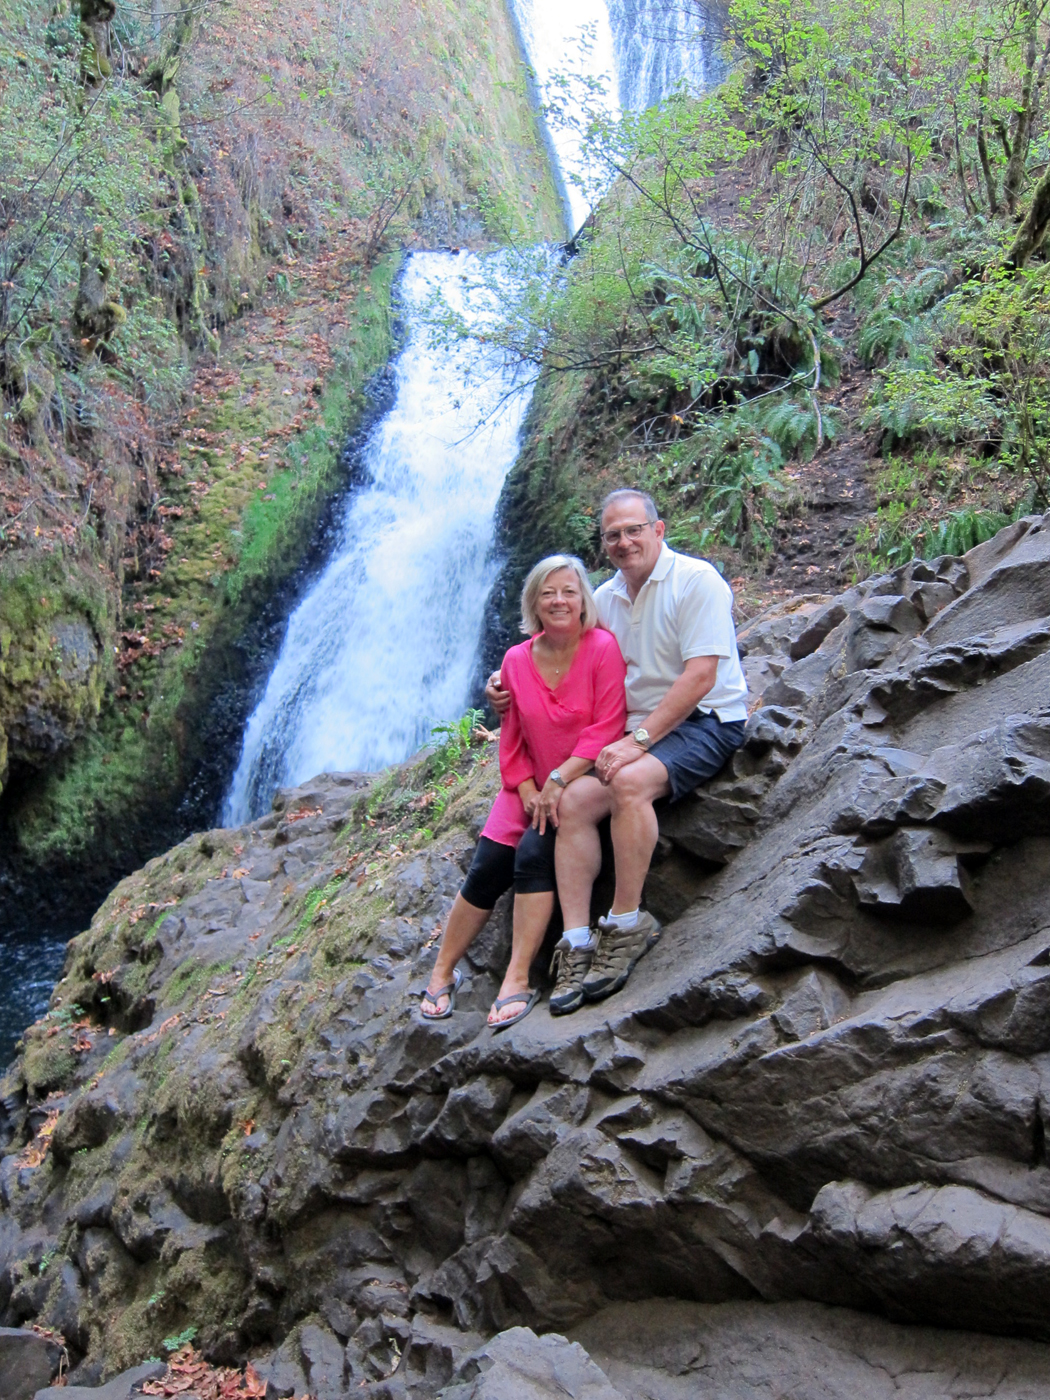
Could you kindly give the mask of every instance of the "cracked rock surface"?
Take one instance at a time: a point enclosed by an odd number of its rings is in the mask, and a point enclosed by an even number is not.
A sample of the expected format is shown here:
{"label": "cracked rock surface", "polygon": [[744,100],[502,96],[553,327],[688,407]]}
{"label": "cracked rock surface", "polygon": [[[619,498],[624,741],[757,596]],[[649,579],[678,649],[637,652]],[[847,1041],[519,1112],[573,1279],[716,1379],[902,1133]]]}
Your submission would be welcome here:
{"label": "cracked rock surface", "polygon": [[251,1355],[277,1394],[482,1397],[869,1396],[1050,1395],[1050,1181],[1045,1142],[1050,1053],[1050,516],[1020,522],[962,559],[921,560],[832,597],[795,599],[746,624],[739,636],[755,704],[744,746],[718,778],[661,817],[661,839],[645,898],[666,929],[619,995],[556,1020],[544,1008],[497,1037],[483,1023],[506,957],[509,919],[501,908],[469,954],[455,1016],[423,1025],[414,1006],[497,779],[491,751],[435,805],[411,766],[391,775],[332,774],[277,797],[272,814],[244,829],[192,838],[120,885],[70,950],[64,983],[1,1086],[0,1322],[45,1324],[65,1336],[76,1384],[97,1384],[193,1326],[205,1354],[226,1366]]}

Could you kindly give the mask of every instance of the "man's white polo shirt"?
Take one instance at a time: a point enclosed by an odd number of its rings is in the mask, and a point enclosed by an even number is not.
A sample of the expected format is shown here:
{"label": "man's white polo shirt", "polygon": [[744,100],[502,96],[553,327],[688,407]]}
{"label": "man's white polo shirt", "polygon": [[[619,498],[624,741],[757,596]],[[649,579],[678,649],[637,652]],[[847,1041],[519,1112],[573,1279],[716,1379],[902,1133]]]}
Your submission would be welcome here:
{"label": "man's white polo shirt", "polygon": [[747,688],[740,664],[732,615],[732,591],[716,569],[705,561],[674,552],[664,543],[655,567],[632,604],[621,572],[595,590],[600,623],[615,635],[627,665],[626,694],[629,713],[628,728],[637,728],[649,715],[683,671],[686,660],[707,656],[719,657],[715,683],[698,708],[715,713],[722,722],[747,719]]}

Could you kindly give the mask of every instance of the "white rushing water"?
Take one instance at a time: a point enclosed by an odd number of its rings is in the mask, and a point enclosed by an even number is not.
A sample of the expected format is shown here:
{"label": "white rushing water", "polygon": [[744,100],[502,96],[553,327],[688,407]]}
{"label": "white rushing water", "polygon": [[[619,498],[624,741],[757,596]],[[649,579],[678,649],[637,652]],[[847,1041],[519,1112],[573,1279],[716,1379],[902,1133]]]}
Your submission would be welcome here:
{"label": "white rushing water", "polygon": [[515,457],[531,389],[497,355],[483,356],[472,342],[442,349],[431,346],[420,312],[437,290],[452,309],[479,323],[497,311],[476,287],[480,259],[474,254],[428,252],[410,256],[399,286],[406,341],[395,365],[395,404],[376,425],[362,452],[369,481],[349,495],[331,560],[291,616],[276,665],[245,731],[242,753],[222,814],[229,826],[265,812],[276,787],[304,781],[323,771],[373,770],[404,759],[427,739],[433,722],[460,715],[468,703],[483,614],[494,571],[491,555],[495,509],[503,481]]}
{"label": "white rushing water", "polygon": [[587,106],[593,106],[615,117],[620,111],[610,10],[605,0],[510,0],[544,108],[556,108],[559,115],[549,114],[548,127],[570,206],[570,234],[576,232],[590,213],[593,175],[585,159],[583,138]]}
{"label": "white rushing water", "polygon": [[702,10],[696,0],[607,0],[616,64],[618,99],[622,110],[640,112],[658,103],[682,85],[695,93],[702,90],[707,80]]}

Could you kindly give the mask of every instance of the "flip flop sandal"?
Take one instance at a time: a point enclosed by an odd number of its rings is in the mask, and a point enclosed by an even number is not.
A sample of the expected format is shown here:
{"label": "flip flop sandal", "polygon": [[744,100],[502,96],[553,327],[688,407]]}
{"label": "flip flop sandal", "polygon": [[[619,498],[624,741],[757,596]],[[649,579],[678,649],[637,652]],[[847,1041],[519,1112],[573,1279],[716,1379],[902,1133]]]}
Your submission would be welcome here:
{"label": "flip flop sandal", "polygon": [[521,1012],[497,1023],[488,1023],[489,1028],[496,1034],[521,1021],[534,1009],[542,994],[542,989],[537,988],[500,999],[496,999],[493,1004],[493,1009],[499,1010],[506,1005],[516,1001],[524,1001],[525,1005]]}
{"label": "flip flop sandal", "polygon": [[[453,981],[432,994],[424,988],[420,995],[420,1017],[426,1021],[435,1021],[448,1018],[452,1015],[455,1009],[457,992],[462,981],[462,973],[456,968],[453,977]],[[448,996],[449,1000],[448,1006],[442,1011],[429,1013],[424,1010],[422,1005],[424,998],[435,1005],[442,996]]]}

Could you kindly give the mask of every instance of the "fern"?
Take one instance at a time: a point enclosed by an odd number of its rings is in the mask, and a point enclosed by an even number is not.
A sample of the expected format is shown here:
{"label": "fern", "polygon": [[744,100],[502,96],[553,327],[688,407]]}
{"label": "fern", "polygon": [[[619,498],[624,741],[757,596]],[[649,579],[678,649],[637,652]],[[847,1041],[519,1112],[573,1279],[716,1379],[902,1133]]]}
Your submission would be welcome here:
{"label": "fern", "polygon": [[[816,449],[818,437],[818,421],[816,409],[809,398],[795,399],[783,394],[757,402],[746,413],[758,431],[774,442],[783,458],[798,456],[812,456]],[[837,413],[831,409],[825,409],[821,415],[822,434],[825,441],[831,441],[838,435],[839,421]]]}
{"label": "fern", "polygon": [[952,513],[927,532],[923,552],[924,557],[929,559],[944,555],[961,555],[977,545],[991,538],[1010,521],[1010,516],[999,512],[981,511],[970,506]]}
{"label": "fern", "polygon": [[906,364],[878,371],[878,380],[861,425],[881,427],[892,446],[920,438],[947,443],[999,441],[1002,431],[1002,412],[986,383],[944,371],[937,372]]}

